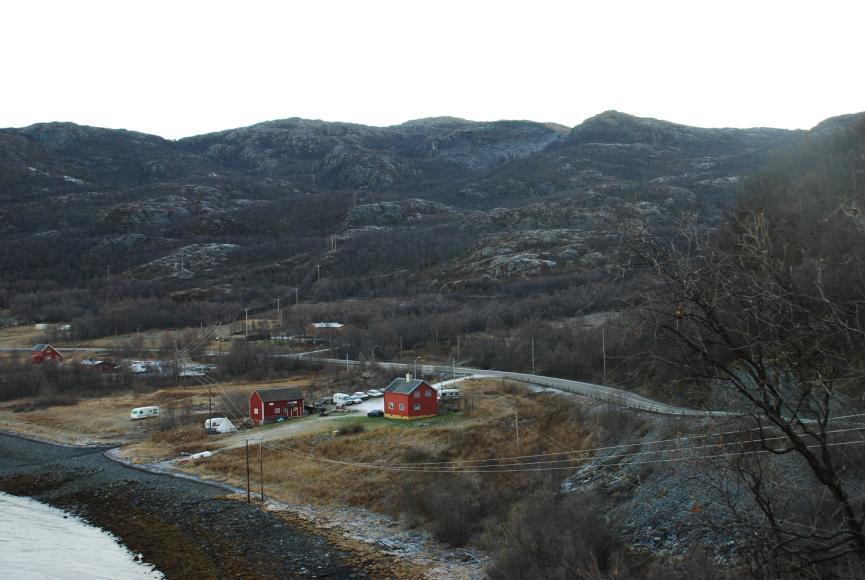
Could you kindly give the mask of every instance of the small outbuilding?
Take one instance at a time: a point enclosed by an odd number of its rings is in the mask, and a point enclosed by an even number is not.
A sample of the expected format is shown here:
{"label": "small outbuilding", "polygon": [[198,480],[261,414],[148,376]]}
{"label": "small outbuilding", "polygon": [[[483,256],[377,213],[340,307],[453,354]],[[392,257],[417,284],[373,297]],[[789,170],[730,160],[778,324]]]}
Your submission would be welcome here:
{"label": "small outbuilding", "polygon": [[303,395],[299,388],[292,387],[274,388],[254,391],[250,397],[249,404],[249,416],[254,425],[260,425],[266,422],[271,422],[287,418],[303,416],[304,412]]}
{"label": "small outbuilding", "polygon": [[105,360],[94,359],[93,357],[90,357],[79,362],[81,365],[87,368],[102,372],[109,372],[115,370],[115,366],[112,362]]}
{"label": "small outbuilding", "polygon": [[406,378],[397,378],[384,389],[384,409],[385,417],[397,419],[411,419],[429,417],[437,415],[438,411],[437,393],[431,386],[421,379],[414,379],[406,374]]}
{"label": "small outbuilding", "polygon": [[306,325],[306,332],[308,336],[323,338],[332,338],[343,335],[347,329],[343,323],[335,322],[313,322]]}
{"label": "small outbuilding", "polygon": [[31,360],[33,364],[40,364],[46,361],[54,361],[61,362],[64,356],[55,349],[55,348],[48,344],[39,343],[32,348],[31,355]]}

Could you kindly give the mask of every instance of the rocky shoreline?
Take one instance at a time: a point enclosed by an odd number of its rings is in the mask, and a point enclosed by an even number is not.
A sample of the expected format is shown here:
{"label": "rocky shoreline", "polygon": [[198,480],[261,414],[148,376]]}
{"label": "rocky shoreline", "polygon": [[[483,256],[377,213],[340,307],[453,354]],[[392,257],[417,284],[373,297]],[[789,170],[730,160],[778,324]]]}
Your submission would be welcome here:
{"label": "rocky shoreline", "polygon": [[[365,578],[369,576],[370,560],[358,562],[354,554],[339,547],[322,535],[279,515],[245,503],[226,490],[210,484],[130,469],[105,457],[106,447],[73,448],[61,446],[0,434],[0,491],[30,497],[68,511],[113,534],[132,551],[164,573],[167,578],[196,577],[202,578],[293,577]],[[401,571],[376,568],[374,576],[399,576]]]}

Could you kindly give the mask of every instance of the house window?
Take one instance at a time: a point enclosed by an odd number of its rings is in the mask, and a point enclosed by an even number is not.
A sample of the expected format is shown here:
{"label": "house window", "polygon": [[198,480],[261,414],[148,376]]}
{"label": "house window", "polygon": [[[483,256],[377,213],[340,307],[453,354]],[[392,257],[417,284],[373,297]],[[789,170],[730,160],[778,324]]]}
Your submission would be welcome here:
{"label": "house window", "polygon": [[280,413],[280,407],[279,409],[278,407],[274,409],[275,414],[276,413]]}
{"label": "house window", "polygon": [[414,406],[414,411],[420,411],[421,409],[421,404],[419,403],[415,403]]}
{"label": "house window", "polygon": [[394,404],[393,402],[389,402],[388,404],[388,408],[391,410],[395,409],[394,408]]}
{"label": "house window", "polygon": [[259,409],[255,408],[254,410],[254,414],[257,415],[259,414]]}
{"label": "house window", "polygon": [[425,391],[425,396],[427,397],[431,397],[432,393],[432,391],[428,390]]}
{"label": "house window", "polygon": [[420,391],[416,391],[414,394],[415,399],[416,398],[420,398],[421,396]]}
{"label": "house window", "polygon": [[399,405],[399,409],[400,411],[404,411],[405,409],[405,405],[404,403],[400,403]]}

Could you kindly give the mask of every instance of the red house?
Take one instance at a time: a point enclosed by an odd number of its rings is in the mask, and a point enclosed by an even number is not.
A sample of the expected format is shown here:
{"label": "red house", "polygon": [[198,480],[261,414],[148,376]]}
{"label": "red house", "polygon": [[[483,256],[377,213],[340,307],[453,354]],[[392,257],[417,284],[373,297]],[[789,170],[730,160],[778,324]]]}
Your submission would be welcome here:
{"label": "red house", "polygon": [[395,379],[384,391],[384,407],[385,417],[399,419],[410,419],[436,416],[438,409],[436,391],[423,380],[411,379],[407,374],[406,378]]}
{"label": "red house", "polygon": [[40,364],[46,361],[55,361],[59,362],[62,361],[63,357],[55,348],[50,345],[41,343],[36,345],[32,348],[31,355],[31,360],[33,364]]}
{"label": "red house", "polygon": [[266,422],[272,422],[282,418],[299,417],[304,415],[303,395],[297,387],[267,389],[253,392],[249,401],[249,416],[254,425],[260,425]]}

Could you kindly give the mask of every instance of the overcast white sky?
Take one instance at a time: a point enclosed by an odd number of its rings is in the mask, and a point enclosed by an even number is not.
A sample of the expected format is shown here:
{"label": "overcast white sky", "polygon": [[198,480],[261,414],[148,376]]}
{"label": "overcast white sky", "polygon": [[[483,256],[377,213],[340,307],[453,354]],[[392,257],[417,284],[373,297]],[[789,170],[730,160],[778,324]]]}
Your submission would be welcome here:
{"label": "overcast white sky", "polygon": [[421,117],[452,115],[476,120],[527,119],[573,125],[608,108],[699,126],[767,126],[807,129],[828,116],[865,110],[865,43],[862,31],[865,1],[688,0],[600,1],[360,0],[255,1],[139,0],[86,1],[4,0],[0,6],[2,70],[0,126],[21,126],[44,121],[62,121],[147,132],[175,138],[293,116],[388,126]]}

